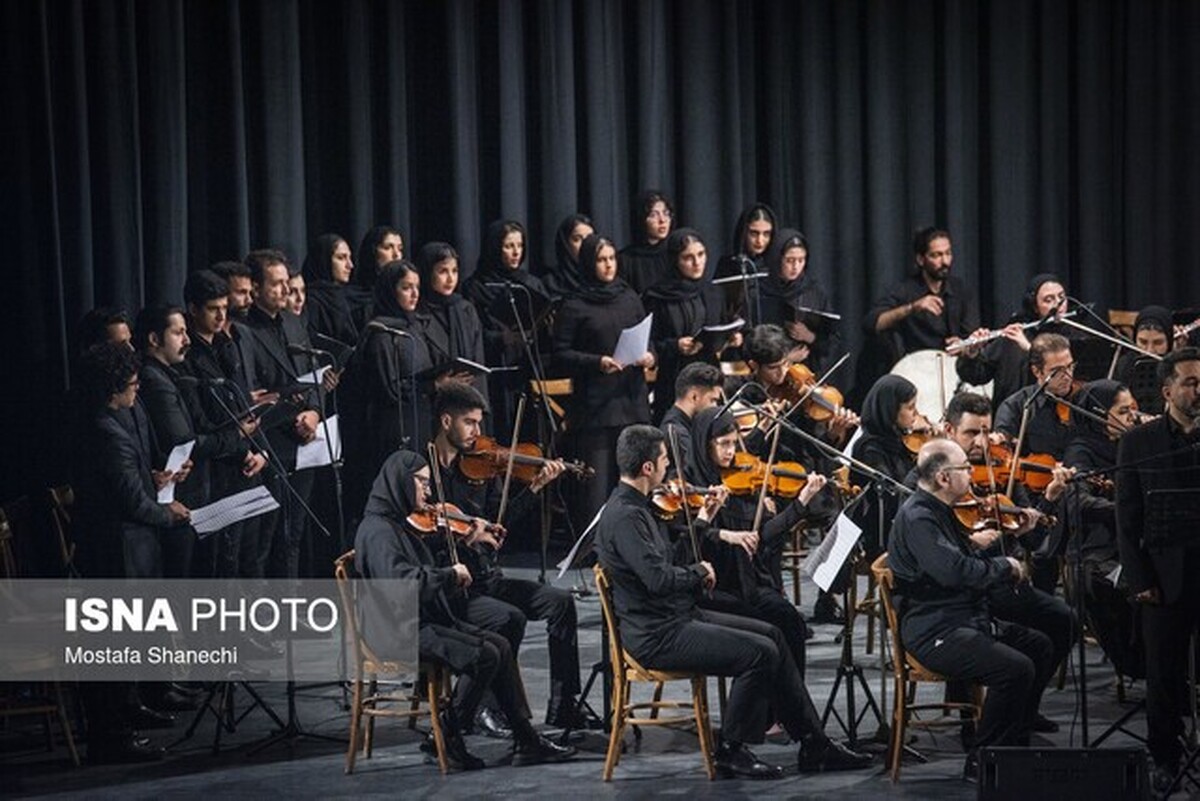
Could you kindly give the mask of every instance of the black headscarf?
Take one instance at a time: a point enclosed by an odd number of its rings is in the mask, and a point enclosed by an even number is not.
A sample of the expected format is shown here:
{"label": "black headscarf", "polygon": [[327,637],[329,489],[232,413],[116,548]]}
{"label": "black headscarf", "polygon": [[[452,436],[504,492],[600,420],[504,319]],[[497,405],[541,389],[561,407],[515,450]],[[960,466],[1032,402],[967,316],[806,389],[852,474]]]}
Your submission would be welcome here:
{"label": "black headscarf", "polygon": [[864,399],[861,420],[863,431],[863,439],[870,436],[893,440],[903,447],[899,440],[900,432],[896,424],[896,420],[900,406],[916,397],[917,387],[906,378],[894,375],[885,375],[874,384]]}
{"label": "black headscarf", "polygon": [[578,260],[572,253],[569,242],[572,233],[578,225],[583,224],[595,229],[594,223],[586,214],[571,214],[562,220],[557,229],[555,239],[555,250],[556,264],[547,270],[543,282],[548,290],[555,295],[565,298],[575,295],[581,287],[578,270]]}
{"label": "black headscarf", "polygon": [[1035,275],[1028,283],[1022,299],[1022,311],[1023,315],[1020,320],[1013,319],[1009,322],[1020,321],[1031,322],[1040,318],[1036,306],[1036,300],[1038,292],[1043,285],[1050,282],[1057,283],[1065,287],[1063,280],[1055,273],[1046,272]]}
{"label": "black headscarf", "polygon": [[[511,220],[499,220],[491,223],[486,230],[475,272],[463,285],[463,294],[474,302],[482,309],[488,308],[503,290],[486,286],[490,283],[503,283],[508,282],[524,286],[536,293],[545,295],[545,288],[540,280],[527,269],[528,239],[525,229],[519,222]],[[521,262],[516,269],[509,269],[503,261],[503,241],[512,231],[520,232],[524,245]]]}
{"label": "black headscarf", "polygon": [[674,214],[673,206],[667,195],[660,190],[650,189],[639,193],[630,208],[631,237],[633,245],[645,248],[658,248],[662,242],[651,245],[648,240],[648,235],[646,229],[646,220],[653,209],[654,205],[660,202],[664,203],[669,213]]}
{"label": "black headscarf", "polygon": [[405,520],[417,507],[415,483],[412,479],[413,475],[429,463],[424,457],[412,451],[401,450],[394,453],[385,461],[372,486],[364,511],[364,517],[378,516],[403,524]]}
{"label": "black headscarf", "polygon": [[747,255],[744,250],[745,236],[752,217],[756,216],[758,212],[763,212],[772,227],[772,243],[778,234],[778,225],[776,215],[770,206],[764,203],[756,202],[743,211],[735,224],[732,253]]}
{"label": "black headscarf", "polygon": [[1135,336],[1138,331],[1145,327],[1160,330],[1166,334],[1169,345],[1173,339],[1174,321],[1172,312],[1167,308],[1156,305],[1145,306],[1140,310],[1135,320],[1134,329]]}
{"label": "black headscarf", "polygon": [[[1094,465],[1114,465],[1116,461],[1118,443],[1108,437],[1106,424],[1075,413],[1072,417],[1073,423],[1074,435],[1069,447],[1073,450],[1080,450],[1087,453]],[[1118,381],[1103,379],[1086,383],[1075,396],[1074,404],[1107,420],[1108,413],[1121,391],[1128,390],[1126,386]]]}
{"label": "black headscarf", "polygon": [[613,242],[605,237],[594,234],[584,240],[580,249],[577,270],[577,277],[580,285],[576,295],[592,303],[607,304],[612,302],[629,288],[620,275],[619,262],[617,275],[611,282],[603,283],[596,275],[596,265],[598,252],[601,247],[606,245],[615,248]]}
{"label": "black headscarf", "polygon": [[408,312],[401,307],[396,297],[396,287],[407,271],[417,272],[416,267],[406,259],[388,263],[379,269],[374,287],[373,304],[375,316],[380,317],[401,320],[409,324],[418,318],[417,311]]}
{"label": "black headscarf", "polygon": [[456,286],[455,291],[448,296],[432,290],[431,285],[435,266],[448,258],[457,258],[457,254],[449,244],[444,242],[432,242],[424,244],[418,254],[416,262],[422,285],[420,308],[440,323],[446,330],[449,337],[450,354],[468,355],[473,335],[465,316],[469,303]]}
{"label": "black headscarf", "polygon": [[388,225],[380,225],[372,228],[364,235],[355,256],[355,269],[351,279],[352,283],[369,289],[373,288],[378,269],[376,262],[376,248],[384,239],[387,235],[392,234],[403,237],[397,229]]}
{"label": "black headscarf", "polygon": [[722,413],[720,407],[710,407],[699,412],[693,422],[692,431],[692,445],[690,463],[685,470],[685,475],[689,483],[700,486],[712,486],[720,484],[722,480],[721,469],[711,457],[710,448],[712,441],[735,430],[737,426],[734,416],[728,412]]}
{"label": "black headscarf", "polygon": [[683,250],[693,241],[698,241],[703,245],[703,239],[694,228],[681,228],[671,232],[666,241],[666,255],[670,271],[666,277],[647,290],[644,297],[672,301],[685,301],[697,296],[703,291],[706,284],[712,278],[716,262],[710,259],[706,264],[704,275],[695,280],[684,277],[678,267],[678,259]]}
{"label": "black headscarf", "polygon": [[314,329],[338,340],[353,345],[356,340],[358,329],[346,291],[347,285],[337,282],[332,274],[332,257],[339,243],[345,242],[344,238],[333,233],[319,235],[312,243],[303,263],[302,271],[306,284],[307,299],[306,310]]}
{"label": "black headscarf", "polygon": [[807,240],[799,230],[789,228],[775,232],[764,255],[764,260],[769,276],[762,281],[764,296],[778,298],[790,305],[795,306],[798,298],[806,291],[813,282],[810,272],[807,267],[798,279],[791,281],[785,281],[780,277],[783,258],[787,250],[794,247],[802,247],[807,253],[808,247]]}

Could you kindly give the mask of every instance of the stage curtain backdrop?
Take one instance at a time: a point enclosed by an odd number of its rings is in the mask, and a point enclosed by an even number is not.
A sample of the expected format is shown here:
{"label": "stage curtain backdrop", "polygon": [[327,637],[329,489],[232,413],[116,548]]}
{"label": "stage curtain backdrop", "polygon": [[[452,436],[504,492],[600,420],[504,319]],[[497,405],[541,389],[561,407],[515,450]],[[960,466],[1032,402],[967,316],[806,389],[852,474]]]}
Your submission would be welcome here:
{"label": "stage curtain backdrop", "polygon": [[866,305],[908,269],[911,231],[935,222],[953,231],[957,271],[978,291],[985,322],[1007,317],[1029,275],[1051,269],[1067,276],[1073,294],[1111,306],[1184,305],[1200,297],[1199,47],[1200,3],[1159,1],[741,0],[529,0],[266,2],[154,0],[15,0],[0,5],[3,32],[0,154],[6,231],[5,395],[17,445],[5,456],[5,495],[54,471],[37,468],[47,400],[68,386],[67,348],[73,323],[91,306],[179,301],[186,272],[264,245],[282,247],[298,264],[312,236],[331,230],[356,243],[370,225],[389,222],[404,231],[408,249],[435,238],[452,241],[473,270],[483,225],[503,215],[526,222],[534,264],[551,260],[553,226],[564,215],[581,209],[622,244],[629,240],[628,205],[636,190],[658,186],[675,198],[680,221],[703,231],[712,255],[728,251],[735,214],[754,199],[768,202],[810,238],[809,266],[830,289],[852,346]]}

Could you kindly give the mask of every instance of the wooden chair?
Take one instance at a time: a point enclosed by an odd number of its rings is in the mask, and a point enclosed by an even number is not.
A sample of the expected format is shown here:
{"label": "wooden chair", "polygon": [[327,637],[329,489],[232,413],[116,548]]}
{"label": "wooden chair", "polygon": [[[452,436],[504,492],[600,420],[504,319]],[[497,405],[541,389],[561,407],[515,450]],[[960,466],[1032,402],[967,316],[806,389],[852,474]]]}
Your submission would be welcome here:
{"label": "wooden chair", "polygon": [[1126,310],[1110,309],[1108,312],[1108,320],[1109,324],[1131,340],[1134,338],[1134,326],[1139,312],[1135,310]]}
{"label": "wooden chair", "polygon": [[[20,682],[19,677],[24,674],[44,673],[57,664],[54,656],[47,651],[13,646],[9,643],[0,655],[0,668],[6,675],[17,678],[16,682],[5,684],[0,691],[0,718],[37,716],[43,718],[48,752],[53,750],[52,722],[56,717],[73,764],[78,767],[80,760],[67,714],[61,684],[56,681]],[[13,590],[10,580],[20,577],[13,544],[13,532],[6,513],[0,509],[0,594],[3,606],[11,608],[9,593]]]}
{"label": "wooden chair", "polygon": [[[623,649],[612,601],[611,586],[602,565],[595,564],[594,569],[596,584],[608,637],[613,676],[611,733],[603,773],[604,782],[610,781],[620,757],[623,736],[628,726],[680,726],[695,725],[706,771],[710,780],[715,779],[714,747],[707,700],[706,675],[696,673],[646,669]],[[692,702],[661,701],[661,686],[657,686],[654,701],[636,703],[631,700],[631,686],[633,682],[656,684],[682,680],[690,681],[692,689]],[[681,710],[690,708],[693,714],[657,717],[658,710]],[[652,718],[637,718],[634,714],[640,710],[650,710]]]}
{"label": "wooden chair", "polygon": [[56,533],[61,561],[65,574],[70,577],[80,577],[74,563],[76,548],[72,533],[71,507],[75,504],[73,490],[69,484],[48,488],[47,494],[50,522]]}
{"label": "wooden chair", "polygon": [[[912,726],[927,729],[960,727],[964,721],[956,713],[969,710],[977,723],[981,710],[981,692],[976,687],[974,703],[940,702],[916,704],[914,700],[918,683],[945,683],[947,678],[924,667],[906,651],[900,637],[898,617],[892,600],[893,574],[887,563],[887,553],[883,553],[870,567],[876,580],[891,637],[894,678],[894,709],[889,752],[889,766],[892,783],[898,781],[908,728]],[[938,719],[912,721],[913,713],[938,709],[942,714]]]}
{"label": "wooden chair", "polygon": [[808,550],[805,542],[806,524],[802,522],[793,528],[789,534],[789,546],[781,553],[782,569],[791,576],[793,604],[797,606],[801,605],[801,575],[804,562],[808,555]]}
{"label": "wooden chair", "polygon": [[[406,718],[414,725],[417,717],[429,715],[440,772],[445,775],[448,770],[445,742],[439,716],[443,703],[449,704],[450,673],[444,666],[427,663],[421,663],[418,677],[411,692],[380,692],[378,675],[396,675],[400,669],[399,663],[380,659],[361,635],[358,627],[357,606],[353,584],[355,550],[351,550],[334,560],[335,574],[344,616],[354,648],[354,669],[349,743],[344,773],[352,774],[359,749],[364,750],[366,759],[372,758],[374,726],[376,717]],[[362,732],[363,718],[366,717],[365,738]],[[403,709],[383,705],[404,704]],[[424,678],[424,697],[419,693]],[[426,709],[420,708],[423,700],[427,705]]]}

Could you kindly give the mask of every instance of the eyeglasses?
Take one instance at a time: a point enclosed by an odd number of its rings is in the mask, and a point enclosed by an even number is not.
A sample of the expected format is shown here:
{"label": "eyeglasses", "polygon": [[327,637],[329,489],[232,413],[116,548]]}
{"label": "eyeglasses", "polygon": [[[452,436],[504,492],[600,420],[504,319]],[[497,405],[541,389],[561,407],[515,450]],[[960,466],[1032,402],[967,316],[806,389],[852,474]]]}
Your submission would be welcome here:
{"label": "eyeglasses", "polygon": [[950,465],[942,468],[942,472],[943,471],[971,470],[973,466],[969,463],[965,463],[960,465]]}

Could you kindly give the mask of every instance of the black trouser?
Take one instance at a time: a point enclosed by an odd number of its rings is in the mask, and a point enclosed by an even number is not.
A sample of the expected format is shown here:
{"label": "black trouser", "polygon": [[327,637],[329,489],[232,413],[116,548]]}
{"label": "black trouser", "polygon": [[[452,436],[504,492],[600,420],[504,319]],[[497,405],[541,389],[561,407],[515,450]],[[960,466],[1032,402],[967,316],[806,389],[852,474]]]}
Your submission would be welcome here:
{"label": "black trouser", "polygon": [[819,715],[800,676],[784,637],[778,628],[758,620],[699,608],[696,618],[667,632],[652,649],[635,655],[646,667],[665,670],[691,671],[734,678],[721,726],[723,741],[739,743],[762,743],[772,709],[794,740],[822,734]]}
{"label": "black trouser", "polygon": [[[1148,734],[1148,747],[1156,763],[1172,765],[1180,759],[1182,752],[1180,739],[1184,729],[1181,716],[1187,679],[1188,651],[1189,638],[1200,620],[1200,595],[1186,587],[1178,600],[1168,605],[1143,605],[1141,613],[1145,645],[1146,695]],[[1196,559],[1188,558],[1187,572],[1194,568]]]}
{"label": "black trouser", "polygon": [[581,532],[585,529],[605,502],[618,480],[618,471],[615,459],[615,448],[617,439],[624,426],[595,428],[576,431],[569,437],[570,455],[586,463],[596,471],[594,476],[581,482],[573,482],[571,513],[574,530]]}
{"label": "black trouser", "polygon": [[[575,697],[580,691],[580,674],[577,632],[577,616],[574,600],[569,591],[527,580],[503,578],[493,584],[492,599],[518,611],[522,615],[520,627],[523,634],[525,619],[546,620],[552,697],[556,698]],[[513,645],[515,654],[521,642],[519,637]],[[472,619],[478,626],[484,624]]]}
{"label": "black trouser", "polygon": [[[276,475],[269,484],[270,491],[280,504],[273,535],[264,548],[270,554],[267,560],[266,575],[275,578],[298,578],[300,573],[300,554],[304,536],[310,522],[308,515],[295,496],[285,486]],[[297,495],[308,503],[312,495],[315,470],[309,469],[290,474],[289,480]]]}
{"label": "black trouser", "polygon": [[776,589],[768,587],[759,587],[746,593],[746,602],[753,610],[753,616],[778,628],[782,634],[802,680],[806,674],[806,649],[807,625],[803,616],[795,606]]}
{"label": "black trouser", "polygon": [[459,628],[435,624],[422,625],[419,634],[419,653],[421,658],[441,662],[460,678],[454,704],[454,714],[459,723],[472,720],[484,693],[490,689],[509,721],[518,740],[527,741],[533,738],[533,730],[524,711],[527,707],[516,661],[507,640],[501,635],[466,624]]}
{"label": "black trouser", "polygon": [[971,627],[959,627],[941,634],[911,651],[924,666],[947,677],[986,686],[988,691],[975,737],[975,747],[1028,745],[1031,723],[1039,705],[1041,693],[1055,667],[1053,646],[1046,634],[1011,623],[995,621],[995,636]]}
{"label": "black trouser", "polygon": [[174,526],[167,528],[144,526],[130,526],[122,532],[122,549],[124,565],[124,577],[129,578],[187,578],[190,573],[192,554],[196,536],[191,526]]}

